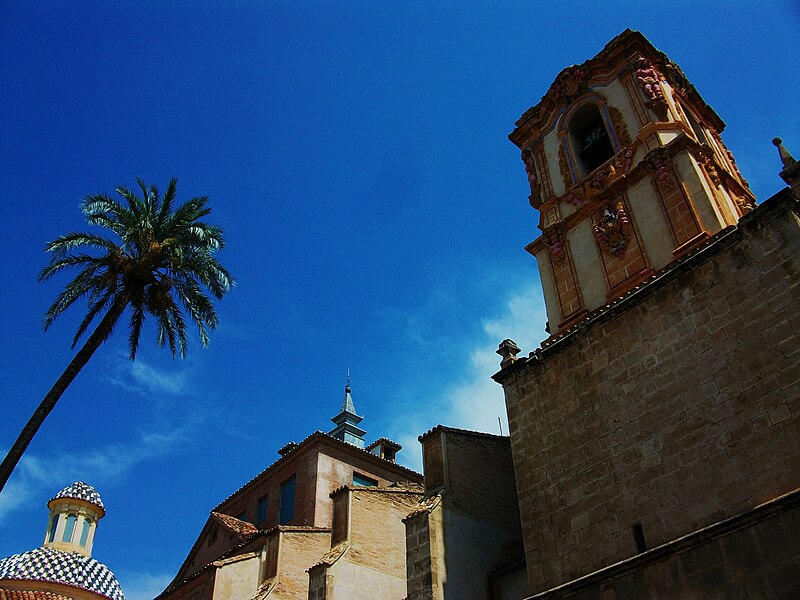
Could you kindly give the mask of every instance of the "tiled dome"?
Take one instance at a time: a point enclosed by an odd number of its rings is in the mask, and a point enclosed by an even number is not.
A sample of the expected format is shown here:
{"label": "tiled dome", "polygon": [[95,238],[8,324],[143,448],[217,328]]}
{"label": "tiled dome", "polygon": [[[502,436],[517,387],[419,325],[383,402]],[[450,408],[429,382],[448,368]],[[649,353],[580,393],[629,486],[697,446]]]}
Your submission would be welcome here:
{"label": "tiled dome", "polygon": [[63,551],[47,547],[41,547],[31,551],[0,559],[0,579],[38,581],[64,584],[84,589],[113,600],[125,600],[116,577],[105,565],[80,553]]}
{"label": "tiled dome", "polygon": [[57,493],[53,500],[64,498],[71,498],[83,500],[91,503],[99,507],[105,512],[105,509],[99,494],[92,486],[82,482],[76,482]]}

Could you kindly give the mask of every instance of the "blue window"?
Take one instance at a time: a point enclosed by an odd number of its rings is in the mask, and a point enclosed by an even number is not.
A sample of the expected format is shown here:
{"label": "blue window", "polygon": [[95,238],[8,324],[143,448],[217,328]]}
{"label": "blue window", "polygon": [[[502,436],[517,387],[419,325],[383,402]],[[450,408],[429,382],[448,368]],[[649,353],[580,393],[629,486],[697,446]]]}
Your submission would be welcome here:
{"label": "blue window", "polygon": [[70,514],[67,518],[63,536],[61,541],[67,542],[71,542],[74,529],[77,519],[76,515]]}
{"label": "blue window", "polygon": [[267,516],[269,503],[268,502],[268,496],[266,495],[258,500],[257,517],[257,524],[261,523],[266,520]]}
{"label": "blue window", "polygon": [[84,547],[86,546],[90,529],[91,524],[89,519],[84,518],[83,527],[80,539],[80,545]]}
{"label": "blue window", "polygon": [[243,521],[247,521],[247,511],[245,510],[236,516],[236,517],[238,520]]}
{"label": "blue window", "polygon": [[291,521],[294,515],[294,507],[296,480],[295,476],[293,476],[281,484],[281,492],[280,507],[279,524],[285,524]]}
{"label": "blue window", "polygon": [[53,518],[49,534],[48,542],[53,542],[55,537],[57,527],[59,519],[59,515],[55,515]]}
{"label": "blue window", "polygon": [[358,473],[354,472],[353,475],[353,484],[357,486],[377,486],[378,482],[375,480],[369,478]]}

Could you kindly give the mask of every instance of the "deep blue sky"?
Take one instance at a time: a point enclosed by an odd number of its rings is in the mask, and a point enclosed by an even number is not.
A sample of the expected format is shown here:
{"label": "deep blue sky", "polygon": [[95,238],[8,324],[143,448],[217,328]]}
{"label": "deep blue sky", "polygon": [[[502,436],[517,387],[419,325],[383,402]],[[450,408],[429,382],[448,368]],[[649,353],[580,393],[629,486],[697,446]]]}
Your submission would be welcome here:
{"label": "deep blue sky", "polygon": [[404,443],[404,463],[419,469],[418,434],[439,423],[496,432],[503,409],[501,389],[489,379],[499,363],[494,351],[503,337],[512,337],[527,353],[545,336],[535,263],[522,247],[537,235],[520,154],[506,138],[517,118],[543,95],[560,69],[593,56],[626,27],[640,30],[678,64],[728,125],[723,137],[760,200],[782,188],[774,135],[800,156],[796,59],[800,52],[800,11],[796,2],[612,3],[456,2],[292,2],[257,2],[16,2],[0,2],[0,192],[5,209],[2,221],[0,368],[0,452],[8,448],[25,420],[72,356],[69,345],[82,308],[65,315],[48,333],[41,332],[41,317],[65,280],[37,284],[45,242],[69,230],[84,229],[77,205],[82,196],[134,185],[136,176],[164,188],[171,177],[179,178],[179,197],[210,195],[214,212],[209,220],[223,226],[229,246],[219,255],[240,283],[219,306],[221,325],[206,351],[196,341],[185,362],[155,348],[152,331],[146,331],[136,363],[127,362],[124,331],[100,350],[59,403],[0,498],[0,557],[39,546],[44,536],[49,497],[78,478],[95,485],[105,500],[109,515],[100,523],[94,556],[113,568],[130,600],[153,597],[175,573],[213,507],[276,458],[279,446],[318,430],[330,430],[350,367],[354,399],[370,441],[383,435]]}

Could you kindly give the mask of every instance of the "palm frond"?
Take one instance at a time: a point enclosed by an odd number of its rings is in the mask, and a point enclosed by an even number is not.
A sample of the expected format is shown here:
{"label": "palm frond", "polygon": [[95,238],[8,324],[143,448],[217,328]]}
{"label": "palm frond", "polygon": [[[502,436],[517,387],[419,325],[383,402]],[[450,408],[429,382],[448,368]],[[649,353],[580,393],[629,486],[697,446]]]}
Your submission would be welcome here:
{"label": "palm frond", "polygon": [[114,307],[115,320],[119,315],[120,301],[131,305],[128,341],[131,359],[135,358],[147,314],[152,316],[156,327],[156,342],[162,347],[168,345],[174,355],[186,356],[188,342],[185,314],[196,324],[202,346],[209,344],[208,331],[217,327],[218,317],[208,294],[219,299],[236,283],[215,255],[225,246],[222,229],[201,220],[211,212],[206,196],[194,197],[175,208],[177,180],[172,179],[162,197],[156,185],[147,186],[141,179],[137,179],[137,192],[122,186],[116,188],[119,199],[102,194],[84,197],[81,208],[89,224],[110,231],[118,240],[93,233],[71,232],[54,240],[45,247],[51,256],[50,262],[39,274],[39,280],[46,280],[68,269],[79,269],[78,274],[66,285],[45,314],[44,327],[49,328],[58,316],[80,299],[87,299],[87,311],[76,332],[73,345],[83,336],[100,315]]}
{"label": "palm frond", "polygon": [[141,332],[146,316],[145,309],[141,306],[133,306],[130,320],[128,344],[129,348],[129,358],[134,361],[137,351]]}

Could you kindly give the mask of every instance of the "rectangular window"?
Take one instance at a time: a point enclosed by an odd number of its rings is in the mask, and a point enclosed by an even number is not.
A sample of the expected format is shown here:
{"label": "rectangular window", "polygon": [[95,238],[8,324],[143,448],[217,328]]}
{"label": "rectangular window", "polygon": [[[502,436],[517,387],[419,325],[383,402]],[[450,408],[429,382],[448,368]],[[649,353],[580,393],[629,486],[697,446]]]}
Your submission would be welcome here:
{"label": "rectangular window", "polygon": [[241,521],[247,521],[247,512],[248,511],[244,510],[236,516],[237,519]]}
{"label": "rectangular window", "polygon": [[86,546],[91,525],[90,521],[86,518],[84,518],[82,531],[80,539],[80,545],[84,547]]}
{"label": "rectangular window", "polygon": [[377,486],[378,482],[358,473],[354,472],[353,475],[353,484],[357,486]]}
{"label": "rectangular window", "polygon": [[257,513],[257,519],[256,524],[260,524],[266,520],[268,511],[268,497],[269,496],[265,495],[258,500]]}
{"label": "rectangular window", "polygon": [[642,526],[640,523],[637,523],[632,526],[632,531],[637,552],[641,553],[647,551],[647,546]]}
{"label": "rectangular window", "polygon": [[295,476],[293,476],[281,484],[280,512],[279,521],[280,524],[287,524],[293,519],[294,513],[295,490],[296,484]]}

